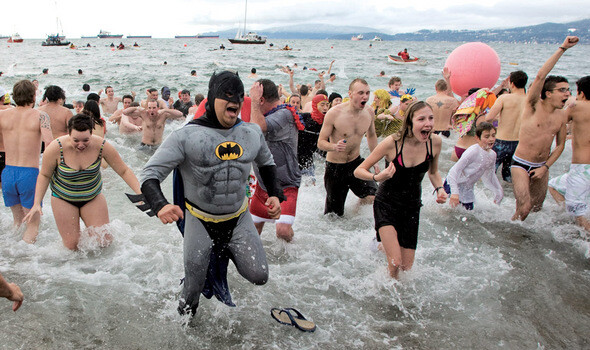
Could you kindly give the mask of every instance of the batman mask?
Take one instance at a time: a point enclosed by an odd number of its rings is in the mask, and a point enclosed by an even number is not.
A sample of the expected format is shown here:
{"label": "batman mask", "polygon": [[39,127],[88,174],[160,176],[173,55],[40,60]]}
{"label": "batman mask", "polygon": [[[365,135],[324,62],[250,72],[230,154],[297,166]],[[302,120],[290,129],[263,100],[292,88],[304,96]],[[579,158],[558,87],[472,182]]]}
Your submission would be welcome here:
{"label": "batman mask", "polygon": [[214,107],[214,100],[218,98],[231,102],[240,103],[244,101],[244,87],[242,82],[237,73],[235,73],[228,71],[224,71],[220,73],[214,73],[209,82],[208,101],[208,107]]}

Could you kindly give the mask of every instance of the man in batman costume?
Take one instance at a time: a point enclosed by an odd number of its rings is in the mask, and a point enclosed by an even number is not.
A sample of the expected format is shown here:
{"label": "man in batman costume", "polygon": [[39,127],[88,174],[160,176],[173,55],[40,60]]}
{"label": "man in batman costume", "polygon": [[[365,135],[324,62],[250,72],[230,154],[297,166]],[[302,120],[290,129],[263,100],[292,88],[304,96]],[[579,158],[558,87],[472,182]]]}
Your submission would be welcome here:
{"label": "man in batman costume", "polygon": [[[132,202],[142,200],[147,204],[139,207],[158,216],[163,223],[178,221],[179,228],[184,234],[184,256],[185,278],[178,310],[182,314],[189,313],[195,315],[201,292],[209,299],[214,295],[228,305],[233,306],[226,279],[228,260],[232,260],[240,274],[249,281],[258,285],[265,284],[268,278],[268,267],[264,250],[248,209],[248,200],[246,193],[251,164],[255,163],[260,169],[261,180],[269,190],[269,198],[266,203],[269,215],[278,218],[280,214],[280,200],[282,194],[278,189],[275,178],[275,166],[272,155],[258,125],[242,122],[238,117],[244,97],[244,86],[236,73],[224,71],[210,78],[206,114],[168,136],[145,166],[141,175],[141,188],[144,198],[132,198]],[[174,204],[168,203],[161,190],[160,184],[174,169]]]}

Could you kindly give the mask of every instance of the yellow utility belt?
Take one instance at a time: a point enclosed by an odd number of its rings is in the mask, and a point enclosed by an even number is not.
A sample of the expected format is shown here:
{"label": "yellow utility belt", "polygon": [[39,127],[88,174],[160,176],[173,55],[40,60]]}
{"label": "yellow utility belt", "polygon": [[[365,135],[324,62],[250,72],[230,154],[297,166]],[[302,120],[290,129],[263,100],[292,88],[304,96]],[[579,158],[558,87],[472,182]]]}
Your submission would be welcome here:
{"label": "yellow utility belt", "polygon": [[206,222],[211,222],[215,223],[224,222],[235,218],[239,216],[247,210],[248,206],[248,199],[249,198],[245,197],[242,206],[236,212],[228,214],[217,215],[208,213],[203,211],[196,208],[192,205],[186,200],[185,201],[186,207],[189,212],[195,217]]}

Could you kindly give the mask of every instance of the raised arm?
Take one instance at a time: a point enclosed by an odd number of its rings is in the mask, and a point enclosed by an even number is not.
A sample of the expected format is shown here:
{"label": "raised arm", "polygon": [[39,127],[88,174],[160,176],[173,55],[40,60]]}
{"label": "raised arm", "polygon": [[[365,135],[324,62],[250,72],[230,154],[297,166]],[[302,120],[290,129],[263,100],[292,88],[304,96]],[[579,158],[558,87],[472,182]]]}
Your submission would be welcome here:
{"label": "raised arm", "polygon": [[128,116],[139,117],[141,117],[144,110],[144,108],[140,107],[130,107],[128,108],[123,110],[122,113]]}
{"label": "raised arm", "polygon": [[448,67],[444,67],[442,72],[443,78],[447,84],[447,89],[445,90],[445,94],[454,98],[453,92],[452,90],[450,81],[451,73],[450,69]]}
{"label": "raised arm", "polygon": [[122,109],[115,111],[108,119],[109,122],[118,124],[121,122],[122,116]]}
{"label": "raised arm", "polygon": [[550,72],[566,50],[576,45],[579,40],[579,38],[575,36],[567,36],[562,44],[543,65],[538,72],[527,94],[527,102],[533,107],[539,99],[544,83],[545,79]]}
{"label": "raised arm", "polygon": [[331,72],[332,67],[335,61],[336,60],[332,60],[329,66],[329,68],[326,74],[329,76]]}
{"label": "raised arm", "polygon": [[120,120],[120,125],[125,128],[132,130],[141,131],[142,129],[142,127],[134,124],[129,121],[129,117],[126,115],[121,115]]}
{"label": "raised arm", "polygon": [[167,109],[169,108],[161,110],[158,112],[162,115],[165,115],[167,119],[184,119],[184,115],[181,111],[173,109]]}
{"label": "raised arm", "polygon": [[[318,76],[320,79],[320,85],[319,89],[321,89],[325,90],[326,88],[326,87],[324,79],[325,74],[326,73],[322,72],[318,74]],[[317,92],[317,89],[314,89],[316,91],[313,94],[314,97]],[[315,86],[313,87],[315,88]]]}
{"label": "raised arm", "polygon": [[255,82],[252,86],[250,90],[251,104],[251,111],[250,122],[257,124],[261,129],[263,133],[267,133],[267,126],[265,118],[261,110],[261,101],[263,93],[263,86],[259,82]]}
{"label": "raised arm", "polygon": [[292,93],[293,94],[299,94],[299,92],[296,88],[294,82],[294,70],[290,69],[288,73],[289,73],[289,86]]}
{"label": "raised arm", "polygon": [[490,123],[499,119],[500,118],[498,118],[503,108],[503,99],[504,101],[503,95],[498,98],[492,107],[489,111],[485,116],[485,121]]}
{"label": "raised arm", "polygon": [[510,77],[509,76],[503,80],[500,84],[491,90],[496,96],[504,89],[508,89],[509,87],[509,81]]}

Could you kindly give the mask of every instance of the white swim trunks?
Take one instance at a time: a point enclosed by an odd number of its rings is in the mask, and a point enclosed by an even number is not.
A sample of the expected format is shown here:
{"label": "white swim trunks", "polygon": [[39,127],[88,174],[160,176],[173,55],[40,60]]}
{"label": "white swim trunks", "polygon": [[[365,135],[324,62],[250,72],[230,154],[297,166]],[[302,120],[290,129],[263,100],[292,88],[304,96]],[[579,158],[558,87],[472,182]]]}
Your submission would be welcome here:
{"label": "white swim trunks", "polygon": [[590,205],[590,164],[571,164],[567,179],[567,186],[565,195],[566,209],[569,213],[575,216],[582,216],[586,214],[588,210],[588,206]]}

